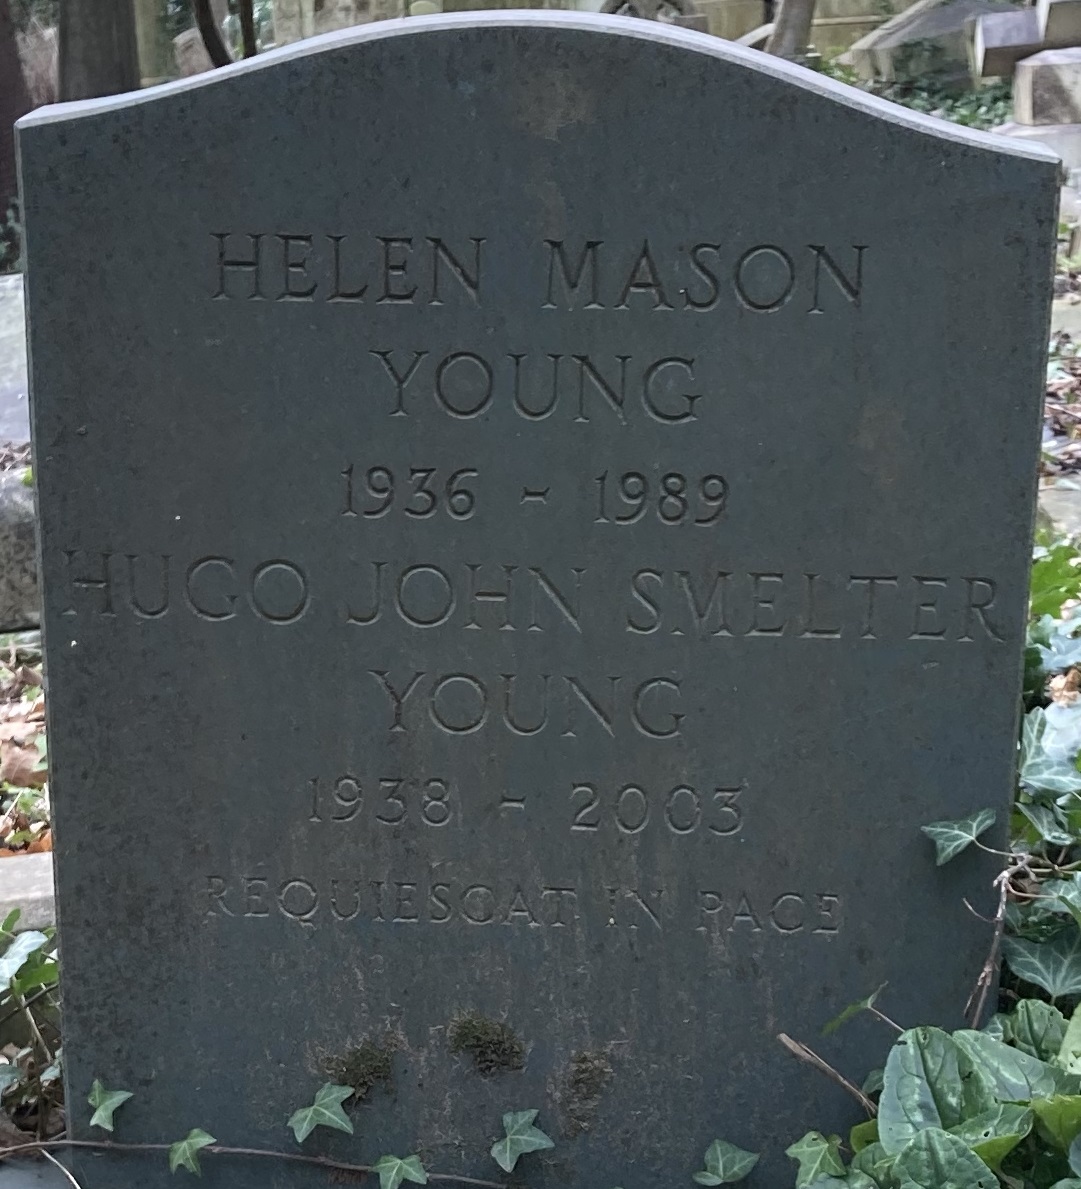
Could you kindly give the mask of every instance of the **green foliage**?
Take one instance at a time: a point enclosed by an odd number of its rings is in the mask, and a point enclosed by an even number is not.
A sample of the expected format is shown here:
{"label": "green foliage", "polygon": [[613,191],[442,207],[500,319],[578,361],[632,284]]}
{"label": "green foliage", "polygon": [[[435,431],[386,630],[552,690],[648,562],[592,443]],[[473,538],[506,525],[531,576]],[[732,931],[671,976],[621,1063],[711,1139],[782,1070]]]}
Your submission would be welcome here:
{"label": "green foliage", "polygon": [[1049,547],[1036,546],[1030,580],[1030,613],[1036,620],[1045,616],[1060,617],[1064,602],[1081,596],[1081,553],[1070,543],[1062,542]]}
{"label": "green foliage", "polygon": [[88,1100],[89,1104],[96,1108],[91,1118],[90,1125],[100,1127],[110,1132],[114,1130],[113,1116],[116,1110],[133,1096],[131,1092],[120,1090],[106,1090],[100,1081],[95,1078]]}
{"label": "green foliage", "polygon": [[326,1083],[318,1091],[312,1104],[296,1111],[289,1119],[288,1126],[293,1130],[298,1143],[303,1143],[316,1127],[322,1126],[353,1135],[353,1126],[340,1105],[355,1094],[353,1087]]}
{"label": "green foliage", "polygon": [[16,908],[0,925],[0,1021],[20,1015],[31,1032],[31,1041],[6,1063],[0,1063],[0,1104],[8,1113],[45,1130],[62,1103],[62,1055],[55,1026],[56,1008],[55,996],[59,978],[59,968],[55,951],[54,930],[15,932],[21,914]]}
{"label": "green foliage", "polygon": [[982,809],[963,819],[952,821],[941,821],[922,826],[922,831],[934,841],[936,849],[936,864],[940,866],[948,862],[971,844],[995,822],[996,815],[993,809]]}
{"label": "green foliage", "polygon": [[721,1139],[715,1139],[705,1153],[703,1170],[693,1174],[693,1180],[702,1186],[713,1186],[737,1182],[746,1177],[758,1162],[759,1156]]}
{"label": "green foliage", "polygon": [[1012,119],[1012,93],[1010,83],[1005,81],[970,89],[939,81],[933,76],[941,67],[941,50],[932,41],[915,42],[907,53],[894,60],[899,81],[863,80],[850,68],[834,60],[809,55],[806,65],[842,82],[914,110],[969,127],[989,129]]}
{"label": "green foliage", "polygon": [[833,1019],[822,1028],[822,1035],[827,1037],[857,1015],[874,1008],[875,1002],[888,984],[884,983],[866,997],[847,1006]]}
{"label": "green foliage", "polygon": [[848,1162],[837,1138],[811,1131],[787,1150],[800,1164],[796,1188],[839,1189],[842,1184],[867,1189],[1049,1189],[1068,1189],[1081,1174],[1081,1075],[1076,1072],[1081,1044],[1081,1008],[1068,1023],[1056,1008],[1040,1001],[1022,1000],[1011,1013],[996,1015],[984,1031],[963,1029],[950,1033],[930,1026],[907,1030],[900,1035],[889,1052],[875,1118],[852,1129]]}
{"label": "green foliage", "polygon": [[507,1172],[512,1172],[521,1156],[528,1153],[554,1147],[553,1141],[542,1131],[533,1124],[539,1112],[535,1110],[504,1113],[502,1120],[505,1134],[503,1139],[496,1142],[491,1149],[491,1155],[500,1168]]}
{"label": "green foliage", "polygon": [[1014,974],[1019,978],[1040,987],[1055,999],[1081,994],[1081,934],[1075,926],[1065,932],[1061,932],[1048,940],[1040,942],[1008,937],[1003,940],[1003,954]]}
{"label": "green foliage", "polygon": [[32,955],[48,943],[49,937],[44,933],[36,931],[28,931],[16,935],[0,958],[0,985],[7,986],[18,979],[20,973]]}
{"label": "green foliage", "polygon": [[844,1176],[846,1169],[840,1155],[840,1138],[836,1136],[826,1137],[819,1133],[811,1131],[786,1149],[786,1154],[798,1163],[795,1185],[799,1189],[816,1184],[821,1178]]}
{"label": "green foliage", "polygon": [[379,1159],[373,1167],[380,1177],[380,1189],[398,1189],[404,1180],[419,1184],[427,1184],[428,1178],[417,1154],[403,1159],[392,1155],[385,1155]]}
{"label": "green foliage", "polygon": [[170,1172],[175,1173],[179,1168],[183,1168],[196,1175],[202,1175],[197,1153],[202,1149],[217,1143],[216,1139],[200,1128],[193,1128],[183,1140],[171,1145],[168,1154]]}

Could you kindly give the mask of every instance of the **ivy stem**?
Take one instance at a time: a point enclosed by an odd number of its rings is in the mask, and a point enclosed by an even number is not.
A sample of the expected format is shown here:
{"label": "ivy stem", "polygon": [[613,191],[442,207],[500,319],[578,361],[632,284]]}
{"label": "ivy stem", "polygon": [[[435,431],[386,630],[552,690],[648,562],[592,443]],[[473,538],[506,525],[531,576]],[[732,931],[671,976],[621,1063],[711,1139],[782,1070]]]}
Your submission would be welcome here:
{"label": "ivy stem", "polygon": [[868,1009],[870,1013],[894,1029],[900,1034],[904,1032],[903,1028],[893,1020],[874,1006],[872,1004]]}
{"label": "ivy stem", "polygon": [[[310,1165],[339,1171],[368,1174],[377,1174],[373,1166],[334,1160],[327,1157],[282,1152],[268,1149],[237,1147],[214,1144],[201,1149],[200,1154],[274,1159]],[[162,1143],[123,1143],[112,1141],[84,1141],[59,1139],[58,1140],[31,1142],[0,1149],[0,1162],[19,1153],[47,1153],[52,1150],[74,1148],[121,1152],[168,1152],[173,1145]],[[479,1187],[479,1189],[507,1189],[506,1183],[452,1174],[430,1173],[426,1174],[429,1181],[443,1181]]]}
{"label": "ivy stem", "polygon": [[12,998],[17,1005],[21,1013],[25,1015],[32,1034],[36,1040],[45,1058],[45,1066],[50,1065],[53,1060],[53,1056],[39,1028],[35,1018],[21,994],[12,990]]}

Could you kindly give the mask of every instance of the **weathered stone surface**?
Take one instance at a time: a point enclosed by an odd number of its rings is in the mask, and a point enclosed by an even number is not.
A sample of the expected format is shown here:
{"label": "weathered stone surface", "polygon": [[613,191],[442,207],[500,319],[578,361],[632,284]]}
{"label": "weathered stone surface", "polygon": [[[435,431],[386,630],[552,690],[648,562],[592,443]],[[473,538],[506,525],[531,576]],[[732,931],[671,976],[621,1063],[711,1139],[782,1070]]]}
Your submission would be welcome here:
{"label": "weathered stone surface", "polygon": [[[123,1138],[162,1141],[199,1124],[227,1143],[293,1148],[284,1120],[364,1040],[390,1056],[391,1075],[356,1112],[356,1137],[320,1132],[310,1147],[359,1160],[420,1150],[432,1169],[487,1177],[502,1112],[535,1107],[558,1148],[523,1159],[522,1183],[542,1189],[683,1184],[716,1134],[767,1153],[758,1184],[791,1183],[783,1147],[813,1122],[840,1132],[856,1114],[846,1094],[782,1051],[778,1031],[808,1040],[841,1007],[887,979],[897,1018],[956,1023],[988,949],[987,907],[992,869],[974,853],[938,870],[920,824],[1010,802],[1058,175],[1054,157],[912,114],[763,55],[653,21],[518,13],[420,18],[353,31],[145,95],[32,114],[20,127],[29,258],[35,432],[41,511],[70,1125],[85,1136],[91,1078],[138,1090],[124,1110]],[[206,1160],[211,1189],[315,1189],[323,1171]],[[83,1189],[138,1189],[169,1183],[160,1156],[80,1159]],[[822,1050],[846,1072],[880,1061],[882,1032],[856,1022]],[[512,1032],[474,1054],[452,1051],[463,1018]]]}
{"label": "weathered stone surface", "polygon": [[1041,50],[1042,42],[1038,13],[1033,7],[1009,12],[984,13],[973,18],[971,27],[973,66],[974,77],[1011,77],[1017,61]]}
{"label": "weathered stone surface", "polygon": [[1081,48],[1042,51],[1017,63],[1013,83],[1014,117],[1019,124],[1039,125],[1081,124]]}

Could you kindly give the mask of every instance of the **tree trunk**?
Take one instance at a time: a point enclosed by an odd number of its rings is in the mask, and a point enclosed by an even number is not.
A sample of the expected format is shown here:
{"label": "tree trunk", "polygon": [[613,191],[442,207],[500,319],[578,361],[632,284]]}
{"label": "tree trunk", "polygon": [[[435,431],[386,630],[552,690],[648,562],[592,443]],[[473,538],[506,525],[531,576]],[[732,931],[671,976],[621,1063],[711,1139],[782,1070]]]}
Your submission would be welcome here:
{"label": "tree trunk", "polygon": [[[0,225],[4,224],[17,191],[13,128],[15,121],[31,109],[31,104],[19,58],[13,17],[7,0],[0,0]],[[0,245],[0,256],[4,250]]]}
{"label": "tree trunk", "polygon": [[139,74],[135,17],[131,0],[61,0],[59,20],[59,68],[61,100],[75,100],[114,94],[139,88]]}
{"label": "tree trunk", "polygon": [[766,52],[788,59],[793,59],[804,53],[809,44],[815,5],[815,0],[779,0],[776,10],[773,29],[766,46]]}
{"label": "tree trunk", "polygon": [[240,0],[239,7],[239,16],[242,36],[243,56],[247,58],[255,56],[257,52],[257,46],[254,17],[254,5],[253,0]]}

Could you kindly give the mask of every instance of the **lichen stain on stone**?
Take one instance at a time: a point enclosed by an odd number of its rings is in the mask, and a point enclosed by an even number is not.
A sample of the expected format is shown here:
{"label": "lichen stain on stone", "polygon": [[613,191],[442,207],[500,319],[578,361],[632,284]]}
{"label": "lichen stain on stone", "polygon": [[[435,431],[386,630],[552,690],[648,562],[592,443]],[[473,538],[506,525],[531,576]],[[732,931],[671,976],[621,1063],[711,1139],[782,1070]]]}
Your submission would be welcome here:
{"label": "lichen stain on stone", "polygon": [[451,1053],[469,1055],[479,1073],[485,1077],[523,1069],[525,1057],[525,1045],[509,1025],[502,1021],[492,1020],[475,1013],[456,1016],[448,1027],[448,1043]]}
{"label": "lichen stain on stone", "polygon": [[366,1039],[358,1045],[350,1047],[339,1055],[328,1057],[324,1063],[326,1072],[337,1084],[352,1086],[355,1092],[355,1102],[363,1102],[374,1088],[381,1084],[389,1088],[392,1080],[392,1055],[398,1046],[392,1038],[388,1038],[380,1045]]}
{"label": "lichen stain on stone", "polygon": [[581,1050],[573,1055],[567,1069],[564,1088],[561,1095],[567,1135],[574,1136],[588,1130],[592,1122],[604,1092],[613,1077],[613,1070],[606,1052],[599,1050]]}

